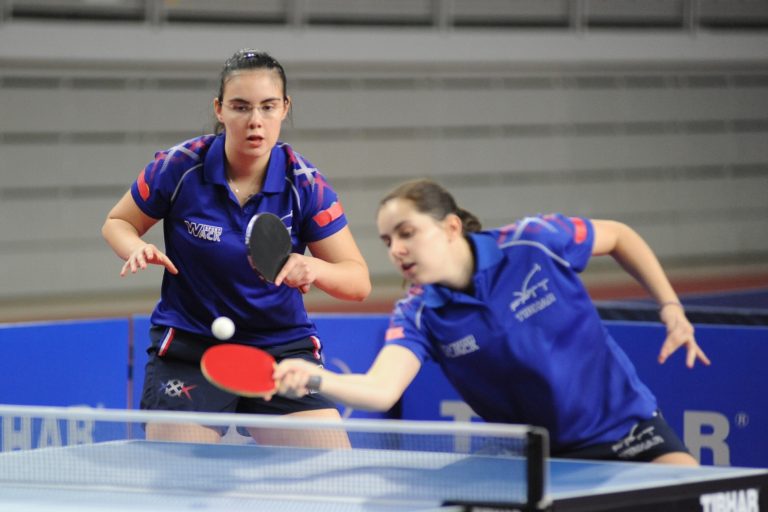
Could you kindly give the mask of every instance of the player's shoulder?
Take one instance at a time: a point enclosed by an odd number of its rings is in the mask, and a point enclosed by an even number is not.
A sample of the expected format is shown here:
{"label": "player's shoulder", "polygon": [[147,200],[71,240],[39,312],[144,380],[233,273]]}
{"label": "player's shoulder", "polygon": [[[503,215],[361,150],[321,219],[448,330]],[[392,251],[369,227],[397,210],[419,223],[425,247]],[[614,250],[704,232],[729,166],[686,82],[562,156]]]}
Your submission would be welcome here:
{"label": "player's shoulder", "polygon": [[[216,139],[216,135],[206,135],[187,140],[165,150],[156,152],[154,159],[142,169],[136,181],[136,186],[138,190],[138,196],[144,201],[149,200],[150,196],[167,198],[175,190],[185,177],[190,175],[190,171],[197,169],[202,169],[205,156],[213,143]],[[167,194],[152,194],[157,190],[164,190]],[[157,211],[152,215],[158,218]]]}
{"label": "player's shoulder", "polygon": [[424,295],[425,289],[419,285],[411,285],[407,291],[405,296],[395,302],[393,313],[396,316],[406,317],[415,315],[424,305]]}
{"label": "player's shoulder", "polygon": [[186,140],[175,145],[169,148],[156,153],[154,165],[161,164],[164,170],[186,171],[191,167],[202,164],[211,146],[216,139],[216,135],[210,134]]}
{"label": "player's shoulder", "polygon": [[[292,177],[301,177],[303,173],[316,173],[320,171],[313,165],[309,159],[299,152],[290,144],[283,142],[278,142],[275,148],[283,153],[286,163],[286,173]],[[300,172],[295,172],[293,171],[302,171]]]}
{"label": "player's shoulder", "polygon": [[571,233],[581,225],[585,223],[586,219],[575,217],[569,217],[561,213],[547,213],[523,217],[509,224],[483,231],[495,239],[499,246],[509,245],[516,241],[534,240],[561,233]]}
{"label": "player's shoulder", "polygon": [[390,341],[403,338],[406,330],[413,333],[421,330],[423,325],[422,320],[422,316],[424,305],[423,296],[421,287],[415,286],[411,286],[405,296],[395,302],[390,317],[390,326],[386,334],[386,340]]}
{"label": "player's shoulder", "polygon": [[326,188],[328,185],[325,177],[321,172],[310,160],[288,143],[282,142],[278,142],[276,149],[282,152],[284,159],[286,163],[285,167],[286,179],[294,185],[299,191],[312,192]]}

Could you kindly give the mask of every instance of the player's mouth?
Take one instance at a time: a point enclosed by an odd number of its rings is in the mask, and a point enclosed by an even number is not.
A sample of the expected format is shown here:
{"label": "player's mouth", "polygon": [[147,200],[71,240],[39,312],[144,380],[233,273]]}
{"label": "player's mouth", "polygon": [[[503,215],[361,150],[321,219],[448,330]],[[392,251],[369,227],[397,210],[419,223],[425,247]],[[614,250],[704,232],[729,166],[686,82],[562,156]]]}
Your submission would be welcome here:
{"label": "player's mouth", "polygon": [[251,147],[258,147],[262,145],[264,141],[264,137],[257,135],[251,135],[249,136],[246,139]]}
{"label": "player's mouth", "polygon": [[415,269],[416,263],[402,263],[400,264],[401,272],[405,277],[410,277],[415,271]]}

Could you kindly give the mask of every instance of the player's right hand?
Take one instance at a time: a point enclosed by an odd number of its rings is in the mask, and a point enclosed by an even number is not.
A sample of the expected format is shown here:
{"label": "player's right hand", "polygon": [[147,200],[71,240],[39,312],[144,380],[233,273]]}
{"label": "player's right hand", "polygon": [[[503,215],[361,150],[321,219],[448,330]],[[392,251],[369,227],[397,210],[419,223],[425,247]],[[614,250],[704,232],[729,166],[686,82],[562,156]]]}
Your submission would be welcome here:
{"label": "player's right hand", "polygon": [[309,392],[307,386],[310,376],[319,373],[319,367],[315,364],[296,358],[289,358],[283,360],[276,365],[273,377],[276,383],[276,390],[277,394],[291,398],[298,398],[307,395]]}
{"label": "player's right hand", "polygon": [[146,269],[149,264],[161,265],[167,269],[171,274],[178,274],[178,270],[171,260],[153,244],[144,244],[132,252],[127,259],[120,272],[120,277],[125,276],[128,272],[135,273],[139,270]]}

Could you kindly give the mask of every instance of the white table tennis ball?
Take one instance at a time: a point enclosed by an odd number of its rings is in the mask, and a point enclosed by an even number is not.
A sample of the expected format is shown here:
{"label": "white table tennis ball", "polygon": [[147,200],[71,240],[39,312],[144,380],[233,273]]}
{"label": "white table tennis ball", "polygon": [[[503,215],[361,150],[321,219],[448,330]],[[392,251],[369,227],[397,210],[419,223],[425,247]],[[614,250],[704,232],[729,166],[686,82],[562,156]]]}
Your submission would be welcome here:
{"label": "white table tennis ball", "polygon": [[211,331],[216,338],[220,340],[226,340],[232,337],[235,332],[235,326],[233,322],[230,318],[223,316],[219,316],[211,323]]}

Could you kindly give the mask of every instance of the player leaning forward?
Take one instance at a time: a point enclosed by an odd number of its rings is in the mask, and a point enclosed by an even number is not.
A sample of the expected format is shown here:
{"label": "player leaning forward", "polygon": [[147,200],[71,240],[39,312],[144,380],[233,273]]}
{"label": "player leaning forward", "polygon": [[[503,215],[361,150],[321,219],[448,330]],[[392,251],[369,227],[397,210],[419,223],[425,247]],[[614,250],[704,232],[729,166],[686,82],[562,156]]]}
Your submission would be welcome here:
{"label": "player leaning forward", "polygon": [[[151,344],[141,405],[146,409],[157,409],[285,414],[339,419],[334,403],[317,394],[297,400],[286,399],[267,401],[257,398],[239,398],[213,387],[201,374],[198,360],[212,341],[210,327],[213,320],[221,316],[232,318],[237,328],[231,341],[265,348],[279,359],[286,353],[320,364],[321,345],[304,306],[301,293],[314,286],[337,298],[362,301],[370,292],[369,272],[349,229],[336,194],[327,181],[305,158],[277,139],[291,105],[283,67],[267,53],[243,49],[227,60],[221,74],[219,91],[212,104],[221,133],[194,138],[157,154],[109,214],[103,228],[104,237],[124,262],[121,275],[147,268],[148,263],[165,266],[160,300],[152,314]],[[294,251],[273,284],[261,280],[249,264],[244,238],[247,224],[255,214],[267,211],[278,215],[290,232]],[[180,427],[155,423],[147,428],[148,438],[216,441],[222,432],[201,426]],[[140,238],[161,218],[164,222],[165,253]],[[305,444],[344,444],[346,439],[320,440],[300,439]],[[307,246],[313,256],[303,255]]]}
{"label": "player leaning forward", "polygon": [[633,366],[605,329],[578,275],[592,256],[610,254],[647,289],[660,306],[660,316],[668,331],[658,359],[661,364],[679,347],[687,348],[686,363],[691,368],[697,360],[710,364],[694,338],[693,329],[655,255],[635,231],[618,222],[552,215],[526,218],[508,226],[482,231],[475,216],[457,207],[451,195],[434,182],[419,180],[403,184],[381,200],[376,223],[392,262],[412,284],[407,296],[395,305],[384,346],[366,375],[338,375],[301,362],[285,361],[275,369],[281,395],[304,395],[308,382],[329,397],[357,408],[386,410],[396,402],[427,359],[435,359],[466,402],[487,422],[532,424],[548,428],[553,456],[693,464],[697,463],[659,413],[655,397],[639,379]]}

